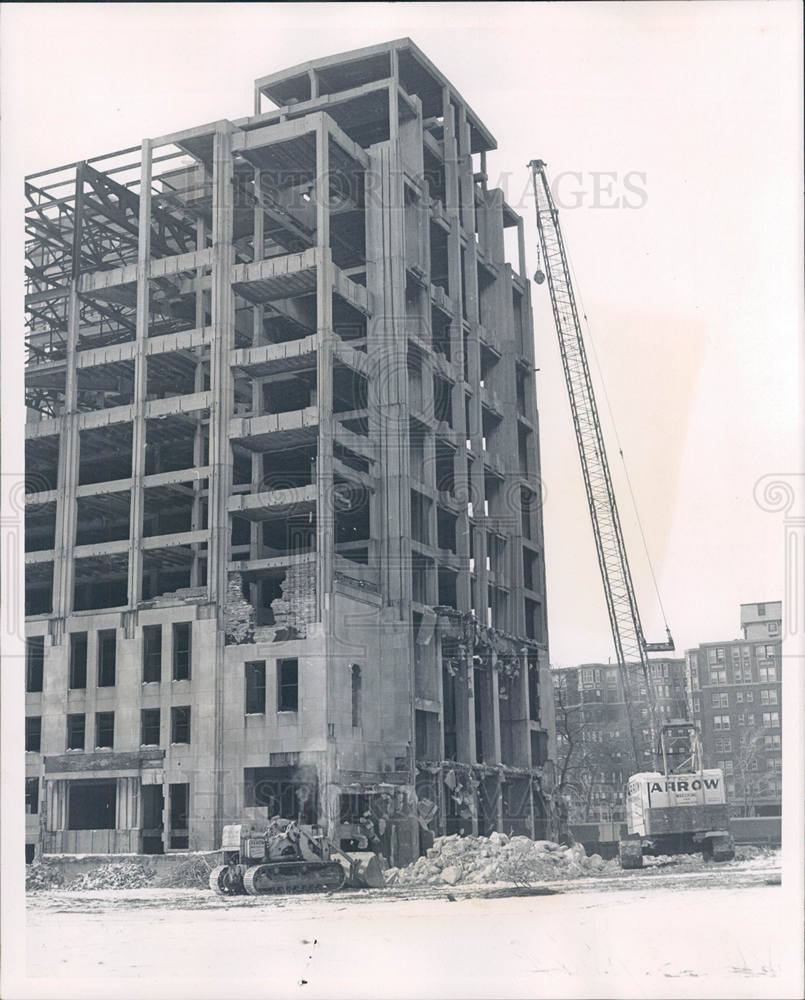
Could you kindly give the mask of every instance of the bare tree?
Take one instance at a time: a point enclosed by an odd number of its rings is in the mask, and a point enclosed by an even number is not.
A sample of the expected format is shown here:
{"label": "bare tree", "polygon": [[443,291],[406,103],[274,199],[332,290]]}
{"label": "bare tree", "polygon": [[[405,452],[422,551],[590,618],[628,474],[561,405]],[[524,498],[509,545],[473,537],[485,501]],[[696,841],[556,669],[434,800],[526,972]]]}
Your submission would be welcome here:
{"label": "bare tree", "polygon": [[560,765],[558,786],[560,791],[564,791],[577,764],[576,758],[580,755],[583,733],[582,708],[581,703],[569,704],[569,696],[567,678],[562,674],[554,674],[554,683],[556,714],[556,729],[558,744],[558,753]]}
{"label": "bare tree", "polygon": [[762,794],[767,783],[767,777],[760,772],[761,759],[761,751],[764,744],[765,730],[761,728],[754,728],[741,734],[735,758],[736,791],[742,796],[744,805],[744,815],[749,816],[754,815],[755,800]]}
{"label": "bare tree", "polygon": [[573,692],[569,690],[566,676],[561,672],[555,672],[554,677],[558,766],[558,789],[568,802],[571,821],[589,821],[592,815],[597,792],[603,791],[607,800],[614,805],[613,794],[615,787],[607,776],[622,771],[624,756],[624,745],[614,741],[599,742],[592,739],[599,724],[585,720],[582,701],[573,699]]}

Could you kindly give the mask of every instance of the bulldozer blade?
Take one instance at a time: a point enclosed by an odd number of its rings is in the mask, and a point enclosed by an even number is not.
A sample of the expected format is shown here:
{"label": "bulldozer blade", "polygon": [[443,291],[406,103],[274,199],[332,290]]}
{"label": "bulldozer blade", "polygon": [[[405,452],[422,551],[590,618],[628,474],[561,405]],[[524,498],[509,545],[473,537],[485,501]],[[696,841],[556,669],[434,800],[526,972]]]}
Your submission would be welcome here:
{"label": "bulldozer blade", "polygon": [[337,857],[344,868],[347,876],[346,886],[352,888],[382,888],[385,883],[383,873],[377,855],[372,852],[354,852],[345,857]]}

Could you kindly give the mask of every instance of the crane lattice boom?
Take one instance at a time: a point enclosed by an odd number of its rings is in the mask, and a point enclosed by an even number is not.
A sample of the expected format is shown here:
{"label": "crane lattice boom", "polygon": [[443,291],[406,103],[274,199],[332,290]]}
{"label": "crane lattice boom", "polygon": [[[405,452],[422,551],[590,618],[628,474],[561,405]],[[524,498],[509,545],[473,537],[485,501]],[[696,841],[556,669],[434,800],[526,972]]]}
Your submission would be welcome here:
{"label": "crane lattice boom", "polygon": [[[573,421],[617,661],[621,674],[636,770],[642,770],[656,743],[657,725],[656,708],[647,650],[673,650],[674,645],[669,633],[667,642],[647,645],[644,638],[605,447],[557,210],[552,197],[543,160],[530,162],[536,204],[538,229]],[[648,727],[644,725],[633,699],[645,687],[649,710]],[[649,740],[643,738],[644,728],[649,730]]]}

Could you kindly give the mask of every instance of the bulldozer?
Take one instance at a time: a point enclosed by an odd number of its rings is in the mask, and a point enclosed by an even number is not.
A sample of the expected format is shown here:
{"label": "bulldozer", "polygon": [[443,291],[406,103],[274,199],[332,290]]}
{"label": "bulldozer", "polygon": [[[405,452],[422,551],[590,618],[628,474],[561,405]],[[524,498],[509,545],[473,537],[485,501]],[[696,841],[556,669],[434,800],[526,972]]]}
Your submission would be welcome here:
{"label": "bulldozer", "polygon": [[[627,835],[620,838],[619,849],[620,866],[624,869],[642,868],[644,856],[687,854],[702,852],[704,859],[719,862],[732,860],[735,855],[725,794],[724,777],[721,769],[704,769],[698,728],[684,719],[663,725],[660,731],[660,750],[664,771],[643,772],[632,775],[626,785],[626,805]],[[687,732],[690,754],[676,769],[672,768],[669,744],[673,733],[682,730]]]}
{"label": "bulldozer", "polygon": [[315,827],[280,818],[271,818],[266,824],[249,822],[227,825],[223,827],[221,850],[223,863],[211,869],[208,886],[216,893],[223,896],[245,895],[260,896],[281,892],[336,891],[346,885],[352,888],[380,888],[385,883],[378,856],[372,852],[355,852],[348,854],[335,845]]}

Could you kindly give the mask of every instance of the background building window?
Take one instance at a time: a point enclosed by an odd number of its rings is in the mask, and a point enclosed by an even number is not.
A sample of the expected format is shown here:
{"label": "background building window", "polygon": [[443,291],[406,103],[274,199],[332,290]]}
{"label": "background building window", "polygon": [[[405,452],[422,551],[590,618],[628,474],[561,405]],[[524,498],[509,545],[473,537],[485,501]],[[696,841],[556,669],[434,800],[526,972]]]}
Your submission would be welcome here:
{"label": "background building window", "polygon": [[96,736],[95,744],[96,748],[111,749],[114,745],[114,712],[99,712],[95,714]]}
{"label": "background building window", "polygon": [[171,742],[175,744],[190,744],[190,733],[191,711],[190,705],[171,708]]}
{"label": "background building window", "polygon": [[43,688],[44,644],[44,636],[37,636],[26,639],[26,692],[31,693],[41,692]]}
{"label": "background building window", "polygon": [[85,750],[85,714],[68,714],[67,719],[67,741],[66,746],[67,750]]}
{"label": "background building window", "polygon": [[189,680],[191,676],[191,658],[192,652],[191,623],[173,623],[173,680]]}
{"label": "background building window", "polygon": [[713,725],[715,730],[726,730],[730,729],[730,719],[729,715],[713,715]]}
{"label": "background building window", "polygon": [[161,723],[160,712],[160,708],[154,709],[143,709],[141,712],[141,745],[149,746],[160,745],[160,728]]}
{"label": "background building window", "polygon": [[115,686],[116,681],[116,630],[98,631],[98,674],[97,683],[99,687]]}
{"label": "background building window", "polygon": [[278,711],[298,712],[298,658],[293,658],[277,660],[278,696]]}
{"label": "background building window", "polygon": [[245,714],[264,714],[266,703],[266,666],[265,661],[255,661],[245,663]]}
{"label": "background building window", "polygon": [[69,671],[69,689],[86,689],[87,669],[87,632],[71,633],[70,638]]}

